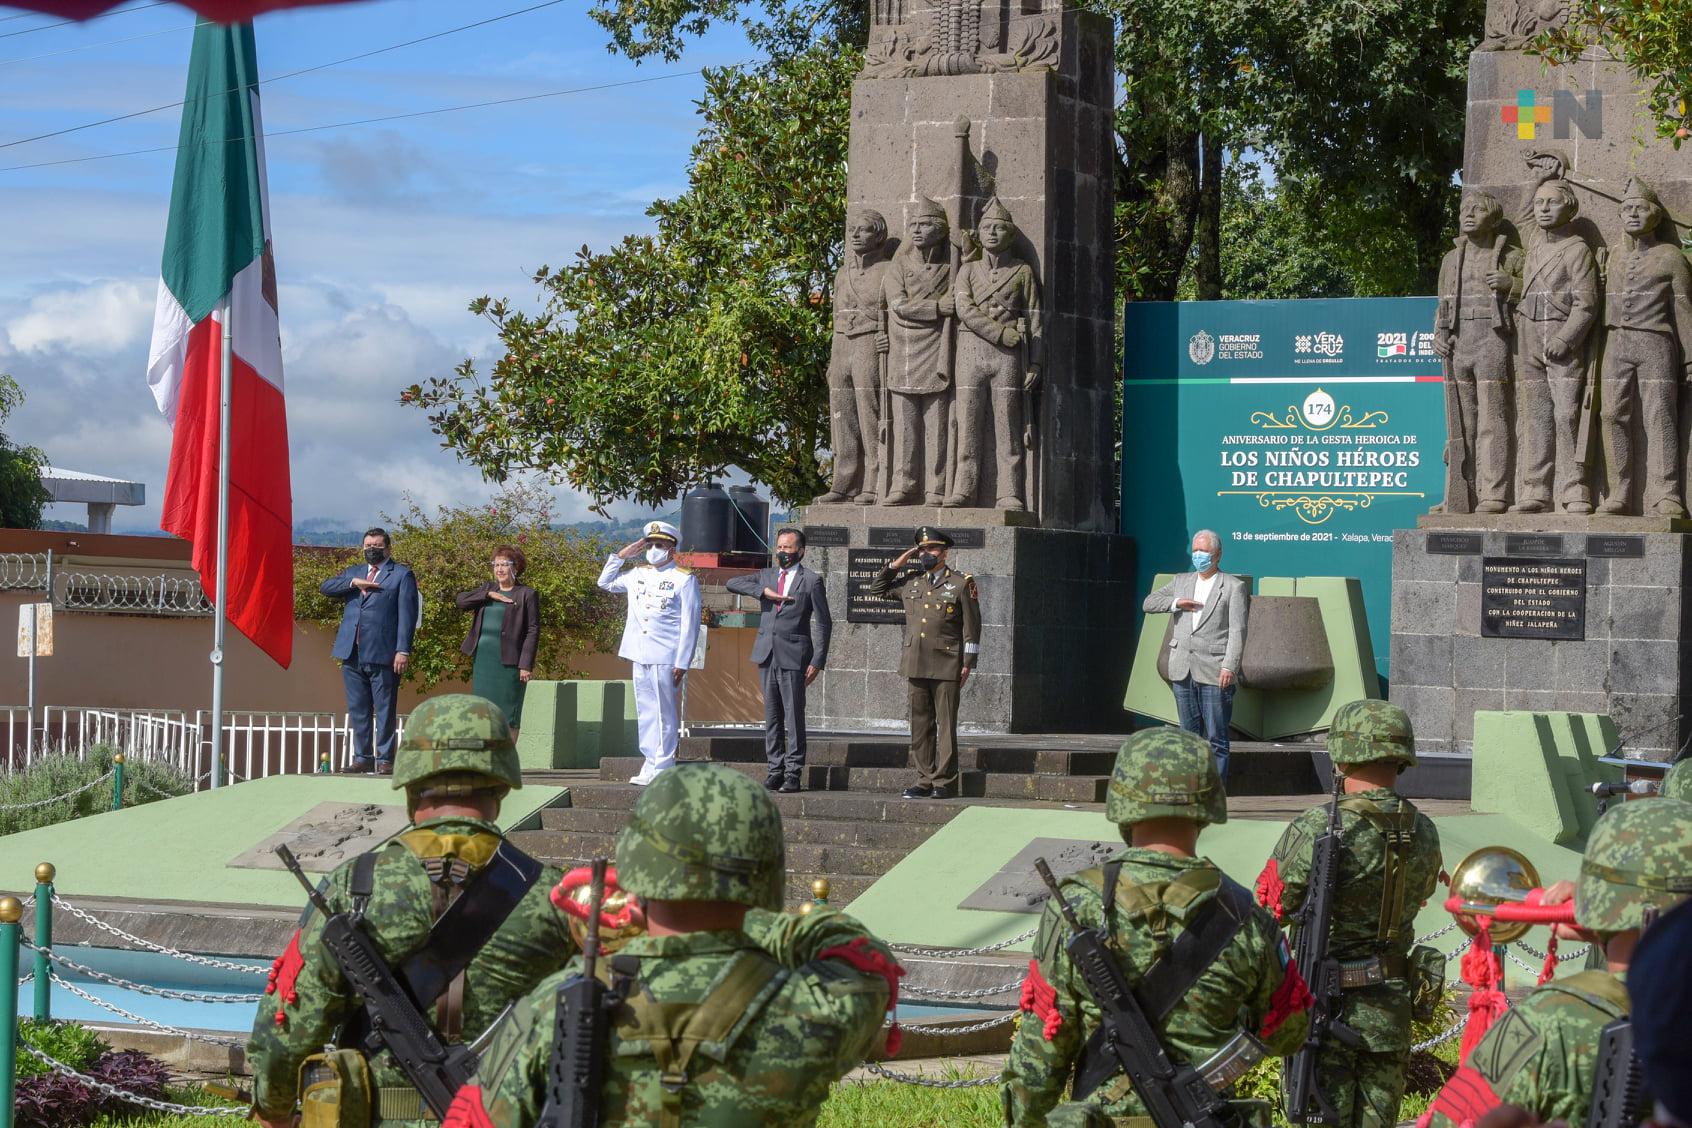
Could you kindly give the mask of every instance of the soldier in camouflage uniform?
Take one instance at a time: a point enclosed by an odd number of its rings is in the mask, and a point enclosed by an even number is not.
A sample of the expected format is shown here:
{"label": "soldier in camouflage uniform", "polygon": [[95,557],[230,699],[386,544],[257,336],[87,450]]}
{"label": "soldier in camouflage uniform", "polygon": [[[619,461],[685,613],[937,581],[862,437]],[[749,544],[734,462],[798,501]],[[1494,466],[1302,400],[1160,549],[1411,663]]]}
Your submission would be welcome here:
{"label": "soldier in camouflage uniform", "polygon": [[1642,930],[1655,916],[1685,902],[1692,889],[1692,803],[1666,797],[1655,801],[1618,804],[1600,818],[1587,842],[1575,891],[1575,919],[1604,951],[1607,967],[1549,981],[1507,1012],[1486,1033],[1419,1122],[1419,1128],[1461,1128],[1506,1102],[1526,1109],[1536,1121],[1564,1120],[1582,1124],[1590,1109],[1600,1035],[1605,1026],[1631,1012],[1624,978]]}
{"label": "soldier in camouflage uniform", "polygon": [[1684,800],[1692,800],[1692,757],[1675,762],[1665,774],[1659,789],[1659,796]]}
{"label": "soldier in camouflage uniform", "polygon": [[[575,950],[563,916],[550,903],[549,892],[562,876],[556,868],[543,867],[505,842],[495,822],[503,795],[521,785],[520,766],[505,718],[495,704],[472,695],[445,695],[423,702],[411,716],[398,751],[392,786],[404,789],[413,824],[369,854],[341,865],[326,880],[325,898],[336,911],[355,909],[361,869],[370,890],[363,909],[363,926],[396,972],[419,951],[449,952],[448,966],[470,960],[439,997],[420,1000],[426,1016],[447,1044],[475,1041],[508,1005],[566,963]],[[246,1050],[254,1081],[255,1116],[269,1128],[291,1126],[301,1091],[301,1065],[328,1043],[358,1047],[367,1021],[360,1003],[322,943],[323,919],[309,906],[283,955],[277,959]],[[438,1123],[386,1049],[370,1061],[374,1125],[390,1128]],[[505,912],[494,933],[471,955],[465,938],[482,933]],[[432,936],[432,926],[463,899],[464,903],[440,931],[455,936]],[[464,915],[473,908],[485,915],[482,930]],[[484,882],[498,853],[499,881]]]}
{"label": "soldier in camouflage uniform", "polygon": [[[1062,878],[1063,892],[1085,927],[1104,927],[1110,946],[1171,1058],[1199,1065],[1247,1033],[1263,1040],[1271,1054],[1293,1053],[1306,1035],[1309,993],[1273,920],[1253,903],[1249,893],[1195,853],[1200,829],[1227,819],[1223,788],[1207,741],[1193,734],[1166,727],[1134,734],[1121,746],[1109,786],[1106,811],[1130,846],[1104,865]],[[1018,1126],[1144,1123],[1146,1112],[1130,1081],[1099,1044],[1100,1009],[1064,948],[1071,931],[1054,904],[1043,912],[1021,998],[1022,1017],[1003,1072],[1002,1097],[1007,1123]],[[1147,974],[1186,932],[1212,933],[1220,946],[1185,965],[1170,961],[1167,972]],[[1216,912],[1225,912],[1238,923],[1217,933],[1206,924]],[[1073,1101],[1060,1106],[1074,1076]]]}
{"label": "soldier in camouflage uniform", "polygon": [[[1361,1036],[1361,1045],[1351,1048],[1330,1037],[1317,1052],[1316,1082],[1336,1113],[1338,1128],[1388,1128],[1397,1122],[1411,1042],[1412,1003],[1418,987],[1417,967],[1425,980],[1444,960],[1427,948],[1428,958],[1412,959],[1413,922],[1436,887],[1441,867],[1440,839],[1433,823],[1393,789],[1398,774],[1416,763],[1412,725],[1404,709],[1380,700],[1362,700],[1342,705],[1334,715],[1325,743],[1334,769],[1343,779],[1344,796],[1339,801],[1341,834],[1328,954],[1340,962],[1344,1004],[1336,1018]],[[1289,926],[1307,900],[1315,841],[1327,832],[1331,807],[1325,805],[1305,811],[1285,830],[1258,880],[1258,901]],[[1440,973],[1438,985],[1424,985],[1423,997],[1438,997],[1444,981]]]}
{"label": "soldier in camouflage uniform", "polygon": [[[831,1085],[870,1053],[902,971],[888,949],[843,913],[821,907],[803,916],[780,913],[786,877],[780,813],[760,785],[724,765],[687,762],[659,776],[642,794],[616,844],[617,883],[642,900],[649,932],[627,941],[596,969],[609,982],[614,974],[633,977],[613,1021],[598,1114],[601,1128],[678,1128],[683,1124],[800,1126],[813,1124]],[[579,960],[535,989],[496,1031],[475,1082],[461,1090],[442,1128],[530,1128],[543,1109],[555,1040],[556,991],[582,968]]]}

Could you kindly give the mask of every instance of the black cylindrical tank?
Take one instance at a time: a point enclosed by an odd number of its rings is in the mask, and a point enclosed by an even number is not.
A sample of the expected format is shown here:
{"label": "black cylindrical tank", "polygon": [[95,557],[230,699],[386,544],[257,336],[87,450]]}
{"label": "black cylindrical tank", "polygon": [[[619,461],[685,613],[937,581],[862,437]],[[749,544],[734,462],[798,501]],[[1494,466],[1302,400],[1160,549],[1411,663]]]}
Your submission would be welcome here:
{"label": "black cylindrical tank", "polygon": [[727,498],[738,508],[738,515],[733,515],[734,533],[733,552],[766,554],[769,550],[764,543],[768,535],[769,503],[760,497],[752,486],[733,486],[727,491]]}
{"label": "black cylindrical tank", "polygon": [[739,524],[728,494],[713,482],[692,489],[683,499],[680,514],[681,535],[679,551],[686,552],[725,553],[735,551],[735,526]]}

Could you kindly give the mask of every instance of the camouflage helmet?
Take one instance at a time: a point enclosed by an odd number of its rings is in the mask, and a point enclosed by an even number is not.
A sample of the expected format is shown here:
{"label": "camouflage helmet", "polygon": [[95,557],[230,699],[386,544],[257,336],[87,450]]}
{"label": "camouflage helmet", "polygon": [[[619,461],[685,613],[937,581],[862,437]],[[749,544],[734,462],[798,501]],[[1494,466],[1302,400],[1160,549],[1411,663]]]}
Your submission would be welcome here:
{"label": "camouflage helmet", "polygon": [[775,912],[782,908],[785,879],[784,840],[780,815],[773,800],[757,782],[723,764],[689,763],[663,771],[643,791],[626,826],[617,837],[615,852],[619,886],[638,896],[667,900],[731,901]]}
{"label": "camouflage helmet", "polygon": [[1682,800],[1692,800],[1692,758],[1676,762],[1670,767],[1662,780],[1659,791],[1659,796]]}
{"label": "camouflage helmet", "polygon": [[522,787],[520,763],[506,718],[499,707],[485,698],[468,694],[449,694],[430,698],[419,705],[407,721],[394,763],[393,788],[412,788],[441,775],[483,777],[483,786],[493,783],[516,789]]}
{"label": "camouflage helmet", "polygon": [[1643,927],[1648,906],[1665,911],[1684,901],[1692,890],[1692,803],[1672,798],[1617,804],[1601,817],[1590,834],[1583,856],[1575,896],[1575,917],[1582,927],[1601,933],[1614,933]]}
{"label": "camouflage helmet", "polygon": [[1208,741],[1194,734],[1170,726],[1133,733],[1120,747],[1108,788],[1105,811],[1109,820],[1122,826],[1163,817],[1190,819],[1201,825],[1227,822],[1226,798]]}
{"label": "camouflage helmet", "polygon": [[1332,718],[1326,740],[1326,747],[1333,764],[1346,766],[1378,762],[1397,762],[1401,771],[1416,764],[1414,731],[1407,712],[1399,706],[1384,701],[1367,699],[1350,702],[1340,707]]}

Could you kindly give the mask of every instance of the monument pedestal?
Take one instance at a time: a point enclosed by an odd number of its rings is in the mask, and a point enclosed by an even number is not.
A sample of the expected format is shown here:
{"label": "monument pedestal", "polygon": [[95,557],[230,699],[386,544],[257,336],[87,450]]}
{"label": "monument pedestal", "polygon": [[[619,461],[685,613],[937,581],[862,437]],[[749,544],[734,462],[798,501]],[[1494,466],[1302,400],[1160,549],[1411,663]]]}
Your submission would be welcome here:
{"label": "monument pedestal", "polygon": [[983,624],[979,662],[960,698],[960,729],[973,733],[1125,731],[1130,720],[1120,704],[1133,648],[1134,545],[1121,535],[1038,528],[1030,514],[995,510],[841,505],[804,506],[796,521],[808,534],[807,564],[823,575],[835,624],[828,665],[807,694],[807,722],[813,730],[904,730],[908,723],[908,681],[898,672],[902,649],[902,610],[896,601],[870,598],[864,590],[878,570],[911,545],[917,525],[935,525],[957,539],[948,563],[977,578]]}
{"label": "monument pedestal", "polygon": [[1692,539],[1664,518],[1600,519],[1543,515],[1432,515],[1394,534],[1389,698],[1410,712],[1420,752],[1472,752],[1476,710],[1604,712],[1612,717],[1630,755],[1670,758],[1692,730],[1681,708],[1692,689],[1692,653],[1683,646],[1692,625]]}

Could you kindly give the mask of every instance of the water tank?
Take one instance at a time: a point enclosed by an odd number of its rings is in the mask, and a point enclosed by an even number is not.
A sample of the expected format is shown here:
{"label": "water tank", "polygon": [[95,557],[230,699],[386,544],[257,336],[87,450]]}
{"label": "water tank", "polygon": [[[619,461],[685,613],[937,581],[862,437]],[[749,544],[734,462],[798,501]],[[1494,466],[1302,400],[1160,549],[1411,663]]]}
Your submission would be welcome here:
{"label": "water tank", "polygon": [[734,527],[733,551],[744,553],[767,554],[769,550],[765,544],[769,520],[769,503],[761,498],[751,486],[734,486],[729,489],[727,495],[738,509],[738,515],[733,515]]}
{"label": "water tank", "polygon": [[717,485],[708,483],[692,490],[683,498],[680,516],[681,535],[679,552],[725,553],[735,551],[734,527],[739,523],[728,495]]}

